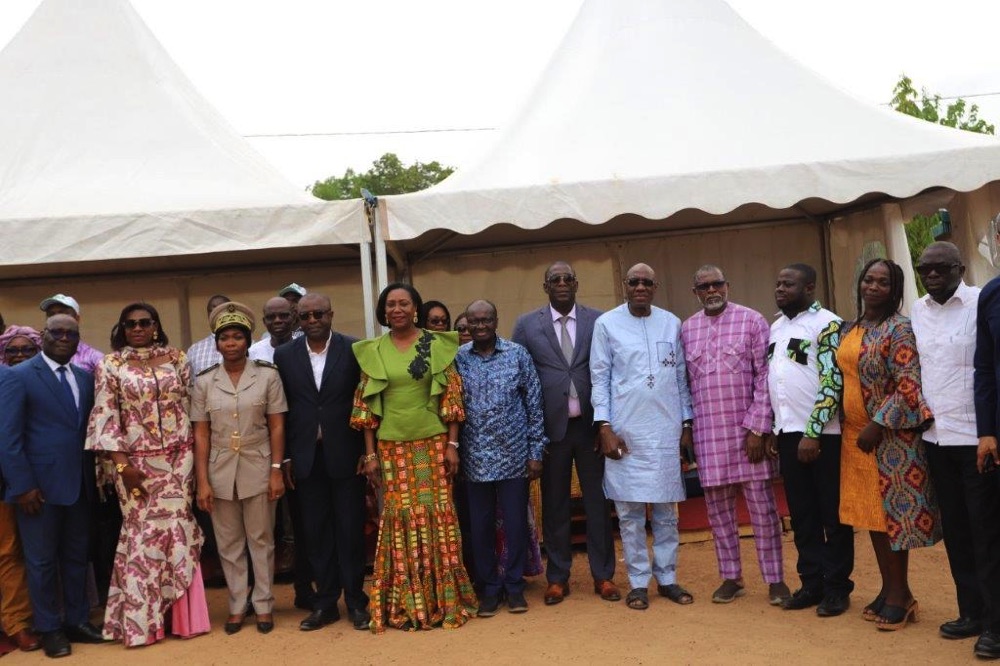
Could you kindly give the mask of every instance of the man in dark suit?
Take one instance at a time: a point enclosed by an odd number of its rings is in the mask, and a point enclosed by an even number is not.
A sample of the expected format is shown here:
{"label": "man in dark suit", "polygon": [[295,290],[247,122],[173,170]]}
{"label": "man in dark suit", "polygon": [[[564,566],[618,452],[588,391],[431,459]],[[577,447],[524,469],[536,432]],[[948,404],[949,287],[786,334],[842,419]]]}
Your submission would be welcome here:
{"label": "man in dark suit", "polygon": [[594,323],[602,312],[575,302],[578,285],[575,273],[568,263],[559,260],[546,270],[543,288],[549,298],[549,304],[518,318],[511,339],[526,348],[532,357],[542,384],[546,434],[550,441],[542,476],[543,537],[548,559],[546,574],[548,585],[544,598],[546,605],[559,604],[569,593],[568,582],[572,563],[571,542],[571,477],[574,460],[582,492],[586,519],[588,556],[596,594],[609,601],[620,600],[620,593],[613,581],[615,561],[611,523],[603,489],[604,459],[595,448],[589,358]]}
{"label": "man in dark suit", "polygon": [[79,326],[73,317],[62,314],[48,318],[42,339],[42,352],[0,377],[0,463],[7,486],[5,499],[17,505],[17,520],[23,548],[35,630],[41,634],[44,651],[51,658],[71,654],[70,642],[104,643],[100,630],[89,623],[86,579],[89,539],[90,501],[95,491],[93,457],[83,451],[88,417],[94,402],[94,376],[70,363],[79,343]]}
{"label": "man in dark suit", "polygon": [[358,474],[359,462],[364,453],[363,434],[348,427],[354,392],[360,380],[360,369],[350,346],[355,340],[332,330],[333,311],[329,298],[309,292],[299,302],[299,318],[305,335],[277,348],[273,356],[284,386],[289,409],[286,424],[286,448],[289,461],[284,464],[286,484],[295,489],[305,531],[308,555],[317,588],[311,613],[299,624],[302,631],[312,631],[339,619],[338,600],[343,590],[349,616],[356,629],[367,630],[370,619],[367,609],[368,598],[363,589],[365,557],[364,540],[364,477]]}

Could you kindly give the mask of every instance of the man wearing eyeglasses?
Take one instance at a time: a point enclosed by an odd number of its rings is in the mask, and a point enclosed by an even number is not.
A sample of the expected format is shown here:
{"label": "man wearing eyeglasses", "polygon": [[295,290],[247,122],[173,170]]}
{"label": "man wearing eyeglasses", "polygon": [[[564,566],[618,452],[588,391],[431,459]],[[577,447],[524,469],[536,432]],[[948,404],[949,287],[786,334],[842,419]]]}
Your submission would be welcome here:
{"label": "man wearing eyeglasses", "polygon": [[[520,613],[529,610],[524,595],[523,573],[527,558],[528,533],[527,514],[529,482],[542,474],[542,457],[547,441],[543,428],[541,385],[530,356],[523,347],[497,336],[498,315],[495,305],[485,300],[476,300],[465,310],[473,342],[461,347],[455,359],[455,366],[462,378],[466,420],[460,435],[462,472],[466,481],[476,577],[482,587],[478,616],[487,617],[497,614],[500,592],[506,592],[509,612]],[[502,510],[507,545],[510,554],[502,579],[497,566],[496,545],[496,511]]]}
{"label": "man wearing eyeglasses", "polygon": [[62,314],[48,318],[42,338],[42,353],[0,376],[0,461],[7,486],[5,500],[16,504],[18,527],[24,552],[35,629],[42,637],[42,647],[49,658],[70,655],[72,642],[103,643],[101,632],[90,623],[86,587],[90,516],[89,498],[96,492],[93,457],[83,451],[88,419],[94,400],[94,376],[70,363],[79,343],[79,327],[73,316]]}
{"label": "man wearing eyeglasses", "polygon": [[[192,369],[192,374],[196,376],[206,369],[222,362],[222,357],[217,348],[214,333],[209,333],[206,337],[193,344],[187,351],[187,357]],[[206,319],[216,307],[231,300],[225,295],[217,294],[208,299],[207,306]]]}
{"label": "man wearing eyeglasses", "polygon": [[[645,610],[649,606],[648,587],[655,575],[659,594],[681,605],[693,603],[693,596],[677,582],[676,568],[679,543],[677,503],[686,499],[681,470],[680,448],[690,446],[691,400],[687,382],[679,319],[675,315],[652,304],[658,285],[653,268],[641,263],[630,268],[624,279],[626,303],[600,316],[595,322],[590,355],[593,415],[602,453],[606,457],[603,488],[607,497],[615,501],[630,586],[625,602],[630,609]],[[647,505],[652,505],[653,559],[651,566],[645,530]]]}
{"label": "man wearing eyeglasses", "polygon": [[[980,303],[980,289],[964,283],[965,268],[958,248],[950,242],[934,242],[925,248],[915,268],[927,293],[911,306],[911,321],[919,355],[922,393],[936,418],[922,435],[931,477],[938,498],[947,555],[957,595],[959,618],[940,624],[939,631],[943,638],[958,639],[980,636],[973,650],[981,657],[1000,657],[1000,494],[996,471],[982,474],[977,467],[977,393],[973,384],[982,378],[973,365],[977,355],[977,309]],[[987,422],[996,412],[995,396],[985,417]],[[983,358],[992,352],[990,344],[983,344]],[[983,310],[984,322],[991,320]]]}
{"label": "man wearing eyeglasses", "polygon": [[309,293],[301,298],[298,307],[303,336],[275,349],[274,360],[282,380],[289,408],[286,423],[287,458],[283,465],[286,487],[295,490],[306,538],[306,547],[316,587],[310,614],[299,623],[300,631],[314,631],[339,619],[338,600],[343,592],[350,620],[355,629],[367,630],[369,625],[368,598],[363,589],[365,558],[364,530],[365,510],[365,480],[358,472],[364,449],[363,434],[349,427],[355,389],[360,381],[360,368],[350,346],[356,339],[332,330],[333,312],[330,300],[321,294]]}
{"label": "man wearing eyeglasses", "polygon": [[[80,319],[80,307],[78,302],[75,298],[62,294],[56,294],[41,301],[39,308],[45,313],[46,318],[59,314],[65,314],[74,318],[79,325]],[[75,365],[93,373],[105,355],[81,340],[78,345],[77,350],[71,361]]]}
{"label": "man wearing eyeglasses", "polygon": [[549,302],[540,308],[520,316],[514,326],[512,340],[526,348],[531,356],[542,384],[546,434],[550,441],[542,478],[543,535],[547,556],[545,604],[559,604],[569,593],[569,579],[572,562],[571,539],[571,481],[574,461],[582,493],[586,520],[587,551],[595,592],[608,602],[622,598],[614,583],[615,557],[610,517],[603,490],[604,458],[595,447],[589,364],[593,327],[601,312],[576,302],[578,280],[569,263],[559,261],[549,266],[544,275],[543,289]]}
{"label": "man wearing eyeglasses", "polygon": [[269,299],[264,306],[262,319],[269,335],[250,346],[248,353],[250,359],[257,359],[273,362],[274,351],[278,346],[302,335],[295,306],[285,298],[280,296]]}
{"label": "man wearing eyeglasses", "polygon": [[722,583],[712,596],[714,603],[729,603],[744,594],[735,499],[742,491],[751,518],[758,561],[764,580],[769,586],[769,604],[779,606],[791,595],[784,581],[780,519],[772,485],[777,472],[776,451],[765,451],[764,433],[772,431],[773,419],[769,397],[767,355],[770,327],[762,315],[748,308],[728,301],[728,283],[718,266],[706,265],[695,272],[692,290],[703,308],[683,323],[682,334],[694,412],[693,441],[700,483],[704,489],[707,509]]}

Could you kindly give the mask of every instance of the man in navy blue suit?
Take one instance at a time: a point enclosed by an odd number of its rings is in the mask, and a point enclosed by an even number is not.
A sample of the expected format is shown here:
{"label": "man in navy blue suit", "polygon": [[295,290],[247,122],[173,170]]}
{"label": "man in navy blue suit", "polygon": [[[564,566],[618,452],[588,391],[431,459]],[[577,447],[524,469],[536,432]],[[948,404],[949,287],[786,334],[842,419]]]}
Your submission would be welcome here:
{"label": "man in navy blue suit", "polygon": [[17,520],[24,553],[35,629],[42,637],[42,645],[49,658],[70,655],[70,642],[104,643],[100,630],[88,622],[88,603],[85,589],[90,515],[88,499],[95,489],[93,458],[83,452],[88,417],[94,401],[94,376],[70,363],[80,341],[77,320],[65,314],[49,317],[43,332],[42,353],[0,376],[0,464],[7,485],[5,499],[17,505]]}

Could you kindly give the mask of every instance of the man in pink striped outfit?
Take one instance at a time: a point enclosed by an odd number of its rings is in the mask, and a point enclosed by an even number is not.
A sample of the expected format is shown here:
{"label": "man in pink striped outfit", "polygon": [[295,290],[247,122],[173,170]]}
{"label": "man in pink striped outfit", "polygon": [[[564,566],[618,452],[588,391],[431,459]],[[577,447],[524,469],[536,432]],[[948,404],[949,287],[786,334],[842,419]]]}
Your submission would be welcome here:
{"label": "man in pink striped outfit", "polygon": [[762,315],[748,308],[728,301],[728,283],[719,267],[707,265],[695,272],[693,291],[704,308],[682,324],[682,338],[694,411],[694,448],[700,481],[704,491],[722,583],[712,596],[713,603],[729,603],[745,593],[740,556],[736,504],[737,493],[742,491],[751,517],[759,566],[769,589],[769,603],[779,605],[791,595],[784,581],[780,519],[771,482],[777,471],[776,451],[766,451],[764,433],[771,431],[773,419],[767,385],[769,325]]}

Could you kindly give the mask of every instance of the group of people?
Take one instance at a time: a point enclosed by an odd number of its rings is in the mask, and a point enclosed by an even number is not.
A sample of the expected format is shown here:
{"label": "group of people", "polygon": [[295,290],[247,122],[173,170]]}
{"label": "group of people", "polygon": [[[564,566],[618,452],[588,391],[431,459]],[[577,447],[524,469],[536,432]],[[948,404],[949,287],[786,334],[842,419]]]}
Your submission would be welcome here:
{"label": "group of people", "polygon": [[[1000,413],[1000,282],[980,289],[964,284],[962,257],[950,242],[928,246],[916,268],[927,294],[902,316],[903,271],[889,259],[873,259],[858,274],[856,318],[844,321],[815,300],[816,271],[805,264],[790,264],[776,276],[774,321],[731,301],[723,269],[707,264],[695,272],[692,290],[702,309],[684,322],[653,303],[659,283],[652,267],[637,263],[624,276],[625,303],[605,314],[577,302],[578,277],[568,262],[555,262],[543,274],[547,303],[517,318],[510,340],[497,335],[500,313],[492,302],[477,299],[452,323],[447,307],[398,282],[381,292],[375,314],[387,333],[365,341],[335,332],[331,300],[292,283],[263,305],[264,337],[258,341],[255,311],[220,294],[207,304],[211,333],[185,353],[169,345],[156,308],[143,302],[126,305],[112,331],[110,355],[89,354],[79,339],[79,304],[62,293],[42,302],[46,328],[9,327],[0,338],[0,354],[13,369],[0,369],[0,461],[8,504],[0,504],[0,623],[27,650],[41,645],[49,656],[69,654],[72,640],[147,645],[171,633],[189,637],[210,629],[199,560],[204,531],[212,533],[229,592],[226,633],[237,633],[252,613],[261,634],[273,630],[275,503],[287,501],[296,548],[296,606],[308,611],[299,629],[313,631],[340,619],[340,596],[356,630],[458,628],[471,618],[528,611],[524,577],[539,559],[528,485],[540,478],[547,605],[560,604],[571,591],[571,481],[575,467],[585,513],[587,553],[594,594],[636,610],[648,609],[650,581],[659,595],[684,606],[695,598],[678,580],[678,502],[685,499],[682,461],[697,469],[704,492],[721,582],[711,602],[729,604],[745,594],[736,513],[737,496],[745,498],[769,604],[791,611],[815,607],[819,617],[841,616],[851,605],[855,528],[868,530],[883,584],[861,615],[881,631],[904,629],[920,610],[908,582],[908,550],[945,540],[960,616],[939,628],[945,638],[976,637],[978,656],[1000,658],[1000,488],[995,471]],[[87,566],[99,559],[88,545],[94,495],[117,495],[122,523],[108,580],[103,629],[88,623]],[[801,584],[793,594],[784,580],[780,516],[773,483],[780,473],[787,495]],[[380,517],[371,586],[364,589],[366,493],[378,488]],[[617,516],[629,584],[625,595],[617,585],[610,499]],[[19,584],[12,563],[24,555]],[[646,519],[652,524],[652,555],[647,545]]]}

